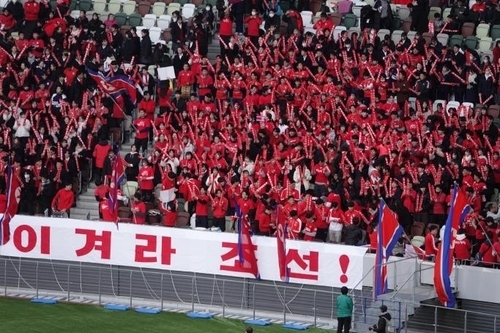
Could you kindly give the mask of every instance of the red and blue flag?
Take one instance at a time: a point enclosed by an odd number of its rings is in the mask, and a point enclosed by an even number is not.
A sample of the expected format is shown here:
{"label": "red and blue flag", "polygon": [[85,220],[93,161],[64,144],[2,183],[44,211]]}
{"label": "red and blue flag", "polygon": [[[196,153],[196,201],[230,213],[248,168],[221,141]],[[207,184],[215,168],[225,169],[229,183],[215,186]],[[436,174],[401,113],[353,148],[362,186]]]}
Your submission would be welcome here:
{"label": "red and blue flag", "polygon": [[108,197],[108,205],[110,210],[113,215],[113,222],[118,225],[118,190],[125,179],[125,169],[123,161],[118,151],[114,161],[112,173],[110,193]]}
{"label": "red and blue flag", "polygon": [[279,205],[276,210],[277,228],[276,234],[277,242],[277,246],[278,264],[280,275],[280,279],[285,282],[288,282],[289,280],[290,271],[287,264],[286,253],[287,253],[286,246],[287,225],[287,221],[282,208],[281,209]]}
{"label": "red and blue flag", "polygon": [[436,293],[443,306],[453,308],[455,305],[455,298],[451,286],[450,276],[452,271],[454,254],[454,241],[459,228],[471,210],[466,196],[460,188],[455,183],[452,195],[450,208],[444,230],[443,238],[438,247],[434,269],[434,284]]}
{"label": "red and blue flag", "polygon": [[238,226],[238,248],[239,264],[247,271],[254,275],[257,279],[261,279],[260,278],[257,261],[255,253],[255,248],[252,241],[250,231],[248,224],[245,220],[245,218],[242,214],[240,207],[236,204],[235,210]]}
{"label": "red and blue flag", "polygon": [[10,165],[7,165],[6,172],[6,198],[7,196],[6,210],[3,215],[0,219],[0,245],[4,245],[9,241],[10,237],[10,230],[9,225],[11,220],[17,212],[20,199],[21,191],[21,183],[19,179]]}
{"label": "red and blue flag", "polygon": [[404,231],[401,225],[400,225],[394,212],[389,209],[389,208],[381,198],[379,208],[379,218],[377,230],[377,248],[375,261],[375,285],[374,292],[376,297],[387,292],[388,285],[387,262],[396,244]]}
{"label": "red and blue flag", "polygon": [[137,101],[137,93],[136,88],[132,80],[128,77],[124,75],[118,75],[107,77],[100,73],[87,68],[86,70],[90,77],[95,81],[97,85],[102,91],[116,100],[120,96],[125,95],[129,97],[131,103],[135,105]]}

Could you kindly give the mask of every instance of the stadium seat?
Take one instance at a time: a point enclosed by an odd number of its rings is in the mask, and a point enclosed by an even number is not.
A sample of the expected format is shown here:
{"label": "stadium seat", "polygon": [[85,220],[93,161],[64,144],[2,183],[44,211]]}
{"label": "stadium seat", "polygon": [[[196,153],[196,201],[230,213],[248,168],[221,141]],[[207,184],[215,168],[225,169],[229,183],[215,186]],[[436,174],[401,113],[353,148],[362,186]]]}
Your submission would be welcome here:
{"label": "stadium seat", "polygon": [[136,28],[139,39],[142,40],[141,30],[142,31],[144,29],[148,30],[145,26],[139,25],[134,28]]}
{"label": "stadium seat", "polygon": [[398,17],[402,20],[406,20],[410,16],[410,12],[408,8],[406,7],[399,7],[398,13]]}
{"label": "stadium seat", "polygon": [[389,36],[391,35],[390,30],[386,29],[380,29],[377,33],[377,35],[380,39],[381,41],[384,40],[385,35],[389,35]]}
{"label": "stadium seat", "polygon": [[[163,37],[162,39],[168,43],[171,42],[172,37],[170,29],[165,29],[163,32],[162,37]],[[171,50],[174,51],[176,50]]]}
{"label": "stadium seat", "polygon": [[461,46],[463,43],[463,39],[464,39],[462,35],[452,35],[450,39],[449,38],[448,46],[453,47],[451,46],[457,45]]}
{"label": "stadium seat", "polygon": [[401,29],[405,32],[409,32],[411,28],[411,19],[409,18],[403,20]]}
{"label": "stadium seat", "polygon": [[106,21],[108,19],[108,15],[111,13],[105,12],[95,12],[99,14],[99,17],[102,22]]}
{"label": "stadium seat", "polygon": [[163,30],[168,29],[171,22],[171,16],[169,15],[160,15],[158,19],[157,20],[157,26]]}
{"label": "stadium seat", "polygon": [[397,45],[400,41],[401,40],[401,36],[403,32],[402,30],[394,30],[391,36],[392,41]]}
{"label": "stadium seat", "polygon": [[426,32],[422,34],[422,37],[425,41],[427,46],[428,45],[431,43],[431,40],[434,35],[434,34]]}
{"label": "stadium seat", "polygon": [[344,0],[337,3],[337,7],[338,13],[343,14],[351,13],[352,8],[354,3],[348,0]]}
{"label": "stadium seat", "polygon": [[122,5],[120,1],[118,0],[110,0],[108,4],[108,12],[109,12],[116,15],[116,14],[120,13],[121,9],[121,5]]}
{"label": "stadium seat", "polygon": [[476,28],[476,37],[480,38],[489,36],[490,25],[485,23],[480,23]]}
{"label": "stadium seat", "polygon": [[447,18],[451,13],[451,9],[452,8],[448,7],[444,9],[442,13],[442,17],[445,21]]}
{"label": "stadium seat", "polygon": [[126,24],[127,20],[127,15],[124,13],[116,13],[115,15],[115,19],[118,25],[118,26],[122,26]]}
{"label": "stadium seat", "polygon": [[93,11],[96,12],[101,13],[106,11],[106,6],[107,4],[105,0],[94,0],[93,3]]}
{"label": "stadium seat", "polygon": [[500,25],[493,25],[490,32],[490,37],[494,40],[496,40],[500,38]]}
{"label": "stadium seat", "polygon": [[353,6],[352,9],[352,13],[358,17],[358,19],[361,15],[361,9],[364,7],[362,6]]}
{"label": "stadium seat", "polygon": [[469,36],[465,38],[464,42],[464,46],[465,46],[470,49],[476,49],[478,46],[479,40],[477,37],[473,36]]}
{"label": "stadium seat", "polygon": [[126,183],[122,185],[122,191],[124,196],[131,198],[136,193],[139,186],[137,182],[133,181],[127,181]]}
{"label": "stadium seat", "polygon": [[186,4],[188,4],[188,0],[176,0],[176,1],[181,7],[185,5]]}
{"label": "stadium seat", "polygon": [[135,13],[136,5],[135,1],[131,0],[129,0],[125,2],[124,1],[122,9],[123,13],[124,13],[129,16]]}
{"label": "stadium seat", "polygon": [[155,26],[156,22],[156,15],[154,14],[147,14],[143,16],[142,23],[147,29],[150,29]]}
{"label": "stadium seat", "polygon": [[77,19],[78,18],[80,14],[80,10],[73,10],[70,12],[70,16],[74,19]]}
{"label": "stadium seat", "polygon": [[151,41],[154,44],[158,43],[161,39],[162,29],[158,27],[153,27],[149,29],[149,33]]}
{"label": "stadium seat", "polygon": [[135,14],[131,14],[128,19],[128,22],[130,26],[135,27],[140,26],[142,22],[142,19],[141,15],[137,14],[133,13]]}
{"label": "stadium seat", "polygon": [[341,33],[342,32],[348,30],[345,26],[336,26],[334,29],[334,36],[333,34],[334,41],[338,41],[339,37]]}
{"label": "stadium seat", "polygon": [[190,218],[190,214],[186,212],[179,212],[177,216],[176,223],[176,225],[175,226],[179,228],[185,228],[189,226]]}
{"label": "stadium seat", "polygon": [[482,37],[479,41],[478,50],[482,52],[486,52],[490,51],[492,44],[492,38],[490,37]]}
{"label": "stadium seat", "polygon": [[86,16],[89,21],[92,19],[94,12],[92,11],[88,11],[90,12],[86,12]]}
{"label": "stadium seat", "polygon": [[310,11],[303,11],[299,13],[301,15],[304,27],[312,27],[312,21],[313,13]]}
{"label": "stadium seat", "polygon": [[349,29],[353,27],[357,26],[358,17],[356,15],[348,13],[343,16],[342,25]]}
{"label": "stadium seat", "polygon": [[357,33],[359,37],[361,33],[361,32],[360,28],[356,27],[351,27],[348,32],[348,37],[352,39],[352,35],[353,33]]}
{"label": "stadium seat", "polygon": [[141,1],[138,5],[137,11],[139,15],[140,15],[143,17],[149,13],[151,9],[151,4],[148,2],[150,1]]}
{"label": "stadium seat", "polygon": [[91,0],[80,0],[78,4],[78,8],[79,10],[90,11],[92,6],[92,4]]}
{"label": "stadium seat", "polygon": [[173,12],[178,11],[180,12],[181,8],[181,5],[178,3],[170,3],[167,8],[167,13],[168,15],[172,15]]}
{"label": "stadium seat", "polygon": [[491,116],[495,119],[498,119],[500,115],[500,106],[498,105],[491,105],[488,109],[487,114]]}
{"label": "stadium seat", "polygon": [[317,12],[312,18],[312,24],[314,25],[316,22],[320,20],[321,16],[321,12]]}
{"label": "stadium seat", "polygon": [[152,7],[152,13],[154,14],[158,17],[162,16],[165,12],[166,8],[166,6],[164,3],[160,2],[156,2]]}
{"label": "stadium seat", "polygon": [[449,115],[449,110],[452,108],[456,109],[454,110],[458,110],[458,109],[460,105],[460,103],[456,101],[448,101],[448,103],[446,105],[446,113],[447,111]]}
{"label": "stadium seat", "polygon": [[193,17],[196,9],[195,5],[191,4],[185,4],[182,8],[181,15],[182,13],[183,18],[187,20]]}
{"label": "stadium seat", "polygon": [[464,38],[470,36],[471,36],[474,34],[475,24],[470,22],[465,22],[462,26],[461,33]]}
{"label": "stadium seat", "polygon": [[413,41],[414,40],[417,33],[415,32],[417,31],[408,31],[407,34],[407,38],[411,41]]}
{"label": "stadium seat", "polygon": [[330,15],[331,19],[333,22],[334,26],[338,26],[341,25],[342,19],[342,14],[338,13],[334,13]]}
{"label": "stadium seat", "polygon": [[449,35],[447,34],[438,34],[436,37],[439,42],[444,46],[446,46],[448,45]]}
{"label": "stadium seat", "polygon": [[428,18],[430,20],[434,20],[434,16],[436,13],[441,14],[441,8],[439,7],[431,7],[429,11]]}

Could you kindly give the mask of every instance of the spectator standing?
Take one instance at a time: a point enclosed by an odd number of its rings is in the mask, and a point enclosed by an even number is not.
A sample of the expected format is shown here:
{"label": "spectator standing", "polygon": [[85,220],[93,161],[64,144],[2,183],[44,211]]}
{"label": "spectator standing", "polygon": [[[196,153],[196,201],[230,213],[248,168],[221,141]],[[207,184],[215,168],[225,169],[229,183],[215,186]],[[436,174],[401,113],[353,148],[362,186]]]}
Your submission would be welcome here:
{"label": "spectator standing", "polygon": [[251,42],[255,47],[259,47],[258,42],[260,35],[260,26],[262,22],[262,18],[258,15],[258,13],[256,9],[252,9],[251,14],[252,15],[245,17],[244,22],[247,26],[247,34],[246,34],[250,39]]}
{"label": "spectator standing", "polygon": [[352,298],[348,294],[348,288],[344,286],[341,289],[341,295],[337,296],[336,302],[337,312],[337,333],[349,333],[350,331],[352,318],[353,308],[353,302]]}
{"label": "spectator standing", "polygon": [[427,257],[427,259],[433,261],[435,256],[437,253],[437,243],[436,236],[439,232],[439,228],[435,225],[431,225],[427,234],[425,237],[425,244],[424,242],[425,253]]}
{"label": "spectator standing", "polygon": [[140,225],[144,225],[146,223],[147,211],[146,205],[142,200],[142,196],[140,193],[136,193],[133,198],[133,200],[131,203],[132,219],[132,223]]}
{"label": "spectator standing", "polygon": [[224,195],[221,189],[217,189],[215,193],[216,197],[212,199],[213,221],[213,226],[219,228],[223,233],[225,230],[225,218],[228,207],[228,201]]}

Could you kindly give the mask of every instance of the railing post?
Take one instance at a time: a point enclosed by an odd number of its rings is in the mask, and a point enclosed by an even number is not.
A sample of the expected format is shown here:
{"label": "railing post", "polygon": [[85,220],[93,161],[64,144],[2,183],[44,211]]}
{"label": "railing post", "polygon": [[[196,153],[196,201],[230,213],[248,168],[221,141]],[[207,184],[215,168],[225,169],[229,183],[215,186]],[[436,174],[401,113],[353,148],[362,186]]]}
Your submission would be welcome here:
{"label": "railing post", "polygon": [[317,323],[316,308],[316,299],[317,291],[315,289],[314,293],[313,306],[314,325],[315,329],[317,327]]}
{"label": "railing post", "polygon": [[256,318],[255,300],[255,283],[253,284],[252,293],[252,306],[253,316],[253,320],[257,319]]}
{"label": "railing post", "polygon": [[408,304],[405,304],[405,333],[407,333],[408,329],[408,319],[409,321],[408,314]]}
{"label": "railing post", "polygon": [[193,276],[192,281],[192,290],[191,297],[192,295],[191,299],[192,307],[191,311],[194,312],[194,287],[195,279]]}
{"label": "railing post", "polygon": [[160,282],[161,283],[160,288],[160,310],[163,311],[164,302],[163,297],[163,287],[164,279],[164,275],[165,274],[161,273],[161,277]]}
{"label": "railing post", "polygon": [[286,287],[284,287],[283,298],[283,321],[285,325],[286,323],[286,296],[285,298],[286,294]]}
{"label": "railing post", "polygon": [[222,289],[222,317],[225,318],[225,280],[223,280]]}
{"label": "railing post", "polygon": [[102,303],[101,286],[102,271],[102,267],[99,267],[98,282],[98,300],[100,306]]}
{"label": "railing post", "polygon": [[397,292],[398,285],[397,282],[397,261],[394,261],[394,291]]}
{"label": "railing post", "polygon": [[434,314],[434,333],[437,333],[437,325],[438,327],[437,319],[438,315],[437,317],[437,309],[439,308],[435,307]]}
{"label": "railing post", "polygon": [[366,302],[367,304],[367,299],[366,297],[362,297],[363,303],[363,312],[364,324],[368,323],[367,322],[367,308],[366,310],[367,305]]}
{"label": "railing post", "polygon": [[494,318],[494,322],[493,333],[496,333],[497,319],[496,315]]}
{"label": "railing post", "polygon": [[398,330],[402,329],[401,328],[402,321],[401,316],[401,301],[398,301],[398,313],[399,321]]}
{"label": "railing post", "polygon": [[465,311],[464,314],[464,328],[463,332],[466,333],[467,331],[467,311]]}
{"label": "railing post", "polygon": [[130,277],[129,286],[129,291],[130,301],[129,306],[132,307],[133,300],[131,299],[133,299],[132,294],[132,285],[133,271],[130,271],[130,274],[129,279]]}
{"label": "railing post", "polygon": [[36,267],[36,298],[40,297],[39,296],[39,262],[37,262]]}
{"label": "railing post", "polygon": [[67,301],[69,304],[70,300],[70,267],[71,267],[68,263],[67,276],[67,290],[68,288],[67,295]]}
{"label": "railing post", "polygon": [[4,263],[4,296],[7,296],[7,261],[5,258]]}

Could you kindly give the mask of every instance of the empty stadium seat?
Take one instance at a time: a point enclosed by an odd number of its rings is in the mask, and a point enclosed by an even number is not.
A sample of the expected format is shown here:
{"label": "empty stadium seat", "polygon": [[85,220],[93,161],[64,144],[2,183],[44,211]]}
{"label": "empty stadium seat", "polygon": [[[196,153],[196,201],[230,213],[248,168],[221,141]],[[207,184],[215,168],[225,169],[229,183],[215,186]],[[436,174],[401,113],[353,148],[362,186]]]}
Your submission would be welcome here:
{"label": "empty stadium seat", "polygon": [[153,27],[149,29],[149,32],[150,38],[153,44],[155,44],[159,42],[161,38],[162,29],[158,27]]}
{"label": "empty stadium seat", "polygon": [[490,37],[494,40],[496,40],[500,38],[500,25],[493,25],[490,32]]}
{"label": "empty stadium seat", "polygon": [[110,0],[108,4],[108,12],[112,13],[116,15],[116,14],[120,13],[121,9],[121,5],[122,5],[120,1],[118,0]]}
{"label": "empty stadium seat", "polygon": [[194,16],[194,15],[196,8],[194,4],[185,4],[182,8],[181,15],[182,13],[183,18],[188,19],[189,19]]}
{"label": "empty stadium seat", "polygon": [[103,22],[107,20],[110,13],[106,12],[100,12],[99,14],[98,12],[100,20]]}
{"label": "empty stadium seat", "polygon": [[447,18],[451,13],[451,8],[445,8],[442,13],[442,17],[445,21]]}
{"label": "empty stadium seat", "polygon": [[348,13],[343,16],[342,25],[349,29],[353,27],[357,26],[358,17],[356,15]]}
{"label": "empty stadium seat", "polygon": [[93,10],[96,12],[101,13],[106,11],[106,6],[107,4],[105,0],[94,0],[93,3]]}
{"label": "empty stadium seat", "polygon": [[74,19],[77,19],[78,18],[80,14],[80,10],[74,10],[70,12],[70,16]]}
{"label": "empty stadium seat", "polygon": [[446,46],[448,45],[449,35],[447,34],[438,34],[436,37],[439,42],[444,46]]}
{"label": "empty stadium seat", "polygon": [[422,38],[425,40],[427,45],[429,45],[431,42],[431,40],[434,35],[434,34],[426,32],[422,34]]}
{"label": "empty stadium seat", "polygon": [[485,23],[480,23],[476,28],[476,37],[480,38],[489,36],[490,25]]}
{"label": "empty stadium seat", "polygon": [[312,27],[312,21],[313,13],[310,11],[303,11],[299,13],[301,15],[304,27]]}
{"label": "empty stadium seat", "polygon": [[122,12],[129,16],[135,13],[136,5],[135,1],[131,0],[130,0],[123,2]]}
{"label": "empty stadium seat", "polygon": [[125,25],[127,20],[127,15],[124,13],[116,13],[115,15],[115,19],[118,25],[121,26]]}
{"label": "empty stadium seat", "polygon": [[129,25],[133,27],[137,27],[137,26],[141,25],[142,21],[142,19],[141,15],[133,13],[129,16],[128,21]]}
{"label": "empty stadium seat", "polygon": [[336,26],[341,25],[342,19],[342,14],[338,13],[334,13],[330,15],[330,17],[333,22],[334,26]]}
{"label": "empty stadium seat", "polygon": [[470,36],[471,36],[474,34],[475,24],[470,22],[465,22],[462,26],[461,33],[464,38]]}
{"label": "empty stadium seat", "polygon": [[479,41],[478,50],[482,52],[486,52],[490,51],[492,44],[492,38],[490,37],[482,37]]}
{"label": "empty stadium seat", "polygon": [[80,0],[78,4],[78,9],[81,10],[87,11],[91,10],[92,4],[91,0]]}
{"label": "empty stadium seat", "polygon": [[409,18],[410,14],[410,10],[406,7],[399,7],[398,13],[398,17],[402,20]]}
{"label": "empty stadium seat", "polygon": [[478,46],[479,40],[477,37],[473,36],[469,36],[465,38],[464,43],[465,46],[470,49],[476,49]]}
{"label": "empty stadium seat", "polygon": [[402,24],[402,28],[401,29],[405,32],[409,32],[411,28],[411,19],[409,18],[405,19],[404,19]]}
{"label": "empty stadium seat", "polygon": [[143,16],[142,21],[142,25],[149,29],[155,26],[156,24],[156,15],[154,14],[147,14]]}
{"label": "empty stadium seat", "polygon": [[413,41],[414,40],[417,33],[415,32],[417,31],[408,31],[407,34],[407,38],[411,41]]}
{"label": "empty stadium seat", "polygon": [[457,45],[461,46],[463,43],[463,39],[464,39],[462,35],[452,35],[450,39],[449,38],[448,46],[453,47],[451,46]]}
{"label": "empty stadium seat", "polygon": [[171,16],[169,15],[160,15],[158,19],[157,20],[157,26],[163,30],[168,29],[171,22]]}
{"label": "empty stadium seat", "polygon": [[165,14],[166,7],[165,3],[160,2],[156,2],[152,7],[152,13],[159,17]]}
{"label": "empty stadium seat", "polygon": [[343,14],[351,13],[352,8],[354,3],[348,0],[344,0],[337,3],[337,7],[338,13]]}
{"label": "empty stadium seat", "polygon": [[167,8],[167,13],[168,15],[172,15],[173,12],[178,11],[180,12],[181,8],[181,5],[178,3],[170,3]]}
{"label": "empty stadium seat", "polygon": [[391,36],[392,41],[396,44],[398,44],[401,39],[401,36],[403,32],[402,30],[394,30]]}
{"label": "empty stadium seat", "polygon": [[144,17],[147,13],[148,15],[151,9],[151,3],[150,5],[149,1],[141,1],[138,5],[137,10],[138,14]]}

